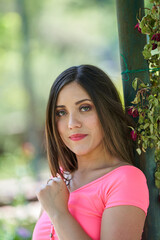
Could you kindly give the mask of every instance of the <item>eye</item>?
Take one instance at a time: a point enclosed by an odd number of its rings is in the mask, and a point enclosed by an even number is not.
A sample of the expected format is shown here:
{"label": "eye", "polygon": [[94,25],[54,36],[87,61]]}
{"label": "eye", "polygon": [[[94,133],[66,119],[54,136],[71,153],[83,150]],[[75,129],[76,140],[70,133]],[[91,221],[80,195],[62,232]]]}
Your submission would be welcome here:
{"label": "eye", "polygon": [[81,106],[80,109],[82,112],[86,112],[91,110],[91,106],[87,105],[83,106]]}
{"label": "eye", "polygon": [[61,117],[65,115],[66,115],[66,111],[62,110],[60,110],[56,112],[56,116]]}

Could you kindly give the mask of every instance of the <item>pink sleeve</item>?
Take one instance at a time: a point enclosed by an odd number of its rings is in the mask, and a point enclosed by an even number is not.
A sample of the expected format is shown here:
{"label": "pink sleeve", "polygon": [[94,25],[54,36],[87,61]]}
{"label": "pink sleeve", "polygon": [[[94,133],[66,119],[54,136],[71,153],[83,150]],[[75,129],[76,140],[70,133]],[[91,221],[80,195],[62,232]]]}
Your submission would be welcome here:
{"label": "pink sleeve", "polygon": [[132,205],[141,208],[145,213],[147,216],[147,211],[149,204],[149,193],[146,181],[146,177],[145,176],[141,170],[135,167],[130,167],[128,168],[121,168],[121,171],[117,172],[112,179],[111,179],[109,188],[107,189],[105,201],[105,208],[109,208],[114,206],[123,205]]}

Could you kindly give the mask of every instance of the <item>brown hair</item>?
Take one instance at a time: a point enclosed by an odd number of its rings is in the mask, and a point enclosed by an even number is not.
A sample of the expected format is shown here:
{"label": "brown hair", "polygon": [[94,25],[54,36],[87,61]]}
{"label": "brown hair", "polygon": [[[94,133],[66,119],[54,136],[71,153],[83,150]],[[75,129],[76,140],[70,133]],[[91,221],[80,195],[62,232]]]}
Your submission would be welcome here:
{"label": "brown hair", "polygon": [[61,172],[61,166],[64,171],[70,172],[70,173],[74,171],[78,168],[77,164],[77,160],[75,154],[67,147],[65,145],[61,139],[56,126],[55,115],[55,108],[57,100],[58,95],[61,89],[66,85],[74,81],[81,85],[87,92],[91,98],[95,106],[102,128],[104,132],[104,144],[108,152],[113,156],[117,157],[121,160],[131,163],[133,160],[133,150],[132,141],[130,137],[130,131],[128,125],[128,117],[125,113],[125,110],[123,109],[119,95],[113,83],[110,79],[107,74],[100,69],[94,66],[90,65],[82,65],[78,66],[74,66],[66,70],[59,75],[53,84],[51,88],[46,112],[46,124],[45,128],[48,160],[51,173],[54,177],[58,173],[62,175]]}

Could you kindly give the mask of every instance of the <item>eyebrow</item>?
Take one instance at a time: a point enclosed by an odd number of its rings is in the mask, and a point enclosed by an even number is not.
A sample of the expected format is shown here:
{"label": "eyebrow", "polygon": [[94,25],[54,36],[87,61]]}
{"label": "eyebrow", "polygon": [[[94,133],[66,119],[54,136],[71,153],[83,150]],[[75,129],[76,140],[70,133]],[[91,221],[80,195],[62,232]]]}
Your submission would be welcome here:
{"label": "eyebrow", "polygon": [[[77,105],[85,101],[89,101],[92,102],[92,100],[90,99],[83,99],[78,101],[74,104]],[[65,105],[57,105],[56,108],[61,108],[65,107]]]}

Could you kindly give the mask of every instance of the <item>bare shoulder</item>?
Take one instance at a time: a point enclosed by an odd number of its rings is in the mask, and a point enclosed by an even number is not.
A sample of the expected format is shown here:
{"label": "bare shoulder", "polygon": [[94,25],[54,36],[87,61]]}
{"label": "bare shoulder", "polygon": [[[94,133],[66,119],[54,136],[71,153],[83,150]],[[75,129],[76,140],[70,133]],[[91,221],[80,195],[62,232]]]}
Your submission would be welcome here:
{"label": "bare shoulder", "polygon": [[117,206],[105,209],[102,217],[101,232],[101,240],[130,240],[140,240],[142,234],[146,216],[145,212],[141,209],[134,206],[124,205],[122,206]]}
{"label": "bare shoulder", "polygon": [[132,164],[122,161],[119,160],[119,162],[116,162],[118,163],[109,168],[108,167],[105,169],[103,169],[107,172],[106,173],[113,171],[113,170],[118,168],[122,166],[134,166]]}

